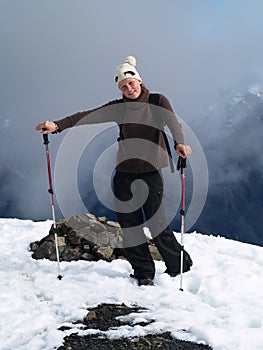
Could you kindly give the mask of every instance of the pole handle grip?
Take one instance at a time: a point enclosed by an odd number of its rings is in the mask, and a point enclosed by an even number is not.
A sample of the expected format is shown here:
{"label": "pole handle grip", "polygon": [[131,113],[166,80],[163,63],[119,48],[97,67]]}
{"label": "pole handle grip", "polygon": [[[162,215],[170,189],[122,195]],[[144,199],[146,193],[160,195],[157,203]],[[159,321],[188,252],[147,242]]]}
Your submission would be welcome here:
{"label": "pole handle grip", "polygon": [[186,168],[187,164],[186,166],[186,158],[182,158],[180,155],[177,162],[177,168],[178,172],[181,168],[181,170],[185,168]]}
{"label": "pole handle grip", "polygon": [[[43,134],[44,145],[45,144],[46,146],[49,142],[48,138],[48,134]],[[45,131],[48,129],[44,128],[41,130]]]}

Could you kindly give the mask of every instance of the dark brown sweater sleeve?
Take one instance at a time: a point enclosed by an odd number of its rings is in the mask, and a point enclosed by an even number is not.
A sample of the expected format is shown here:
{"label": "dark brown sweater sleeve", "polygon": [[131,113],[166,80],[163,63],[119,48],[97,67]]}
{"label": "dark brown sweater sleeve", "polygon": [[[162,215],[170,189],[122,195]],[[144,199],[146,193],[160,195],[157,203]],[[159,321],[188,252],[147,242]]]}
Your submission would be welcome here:
{"label": "dark brown sweater sleeve", "polygon": [[163,113],[163,118],[164,122],[167,126],[171,132],[174,140],[174,145],[180,144],[184,144],[184,136],[182,126],[173,110],[169,101],[164,95],[160,94],[159,95],[159,106],[164,108],[168,110]]}
{"label": "dark brown sweater sleeve", "polygon": [[116,106],[120,100],[113,100],[97,108],[85,111],[78,112],[61,119],[53,121],[58,125],[58,131],[60,132],[66,129],[71,127],[80,125],[91,124],[111,122],[118,122],[119,113],[116,113]]}

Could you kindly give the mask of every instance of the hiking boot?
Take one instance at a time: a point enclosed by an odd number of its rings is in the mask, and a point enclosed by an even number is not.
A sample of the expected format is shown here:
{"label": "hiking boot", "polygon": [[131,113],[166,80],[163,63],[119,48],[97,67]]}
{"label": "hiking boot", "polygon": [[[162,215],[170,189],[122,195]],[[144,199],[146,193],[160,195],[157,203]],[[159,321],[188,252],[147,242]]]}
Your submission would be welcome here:
{"label": "hiking boot", "polygon": [[138,283],[139,286],[154,286],[154,283],[152,279],[150,278],[138,278],[136,277],[132,274],[130,274],[130,277],[136,279]]}
{"label": "hiking boot", "polygon": [[190,270],[193,264],[193,262],[189,254],[189,252],[188,254],[185,250],[184,252],[184,256],[183,267],[183,272],[186,272]]}
{"label": "hiking boot", "polygon": [[138,285],[141,286],[154,286],[154,283],[152,279],[148,278],[143,278],[145,279],[138,279]]}
{"label": "hiking boot", "polygon": [[166,270],[163,272],[169,275],[169,276],[173,278],[179,275],[181,273],[179,272],[173,272]]}
{"label": "hiking boot", "polygon": [[[188,272],[191,268],[193,264],[193,262],[189,254],[185,251],[184,250],[183,257],[183,271],[181,272]],[[174,271],[166,269],[164,272],[165,273],[169,274],[170,277],[175,277],[180,274],[180,270],[178,271]],[[178,268],[180,268],[179,266]]]}

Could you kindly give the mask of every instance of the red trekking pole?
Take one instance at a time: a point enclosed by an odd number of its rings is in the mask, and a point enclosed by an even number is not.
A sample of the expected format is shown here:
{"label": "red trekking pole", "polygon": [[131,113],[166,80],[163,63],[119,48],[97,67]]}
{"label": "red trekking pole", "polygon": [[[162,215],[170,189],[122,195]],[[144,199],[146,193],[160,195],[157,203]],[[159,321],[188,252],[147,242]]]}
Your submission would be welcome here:
{"label": "red trekking pole", "polygon": [[181,170],[181,208],[180,212],[181,216],[181,246],[180,267],[180,290],[183,291],[182,281],[183,279],[183,272],[184,252],[184,241],[185,221],[185,187],[186,167],[186,158],[179,157],[177,165],[177,171]]}
{"label": "red trekking pole", "polygon": [[49,186],[48,192],[50,193],[50,198],[52,214],[53,222],[53,228],[55,240],[55,244],[57,261],[58,274],[57,279],[61,280],[63,276],[61,275],[60,270],[60,264],[59,251],[57,234],[57,230],[55,217],[54,198],[54,193],[53,189],[51,172],[50,159],[49,148],[48,146],[49,142],[48,138],[48,134],[43,134],[44,143],[45,147],[47,163]]}

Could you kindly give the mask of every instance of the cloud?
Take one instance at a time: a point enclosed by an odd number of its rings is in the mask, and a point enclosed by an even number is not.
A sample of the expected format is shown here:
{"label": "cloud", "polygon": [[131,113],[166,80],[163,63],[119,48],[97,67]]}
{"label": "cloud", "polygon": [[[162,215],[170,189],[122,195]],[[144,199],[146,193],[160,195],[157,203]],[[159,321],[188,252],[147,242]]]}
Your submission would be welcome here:
{"label": "cloud", "polygon": [[[0,71],[0,107],[1,157],[6,169],[15,168],[23,182],[15,180],[20,186],[11,184],[8,189],[9,214],[37,218],[49,215],[48,196],[45,191],[47,182],[44,151],[41,138],[34,130],[35,124],[46,119],[54,120],[77,111],[95,107],[120,96],[114,82],[115,69],[130,53],[137,58],[137,67],[145,83],[151,90],[164,93],[170,100],[177,113],[193,128],[205,148],[209,144],[212,133],[218,136],[218,126],[223,134],[231,129],[228,124],[221,123],[222,113],[227,113],[223,106],[226,97],[244,91],[252,82],[262,83],[263,50],[262,45],[263,25],[261,16],[263,4],[261,0],[240,1],[237,7],[234,1],[164,1],[160,7],[160,1],[143,2],[136,0],[131,7],[118,0],[107,2],[101,0],[94,2],[66,0],[36,2],[32,0],[15,0],[1,3],[0,22],[1,60]],[[234,158],[242,151],[249,155],[249,143],[252,136],[259,137],[255,129],[242,142],[242,146],[225,149],[225,145],[219,145],[223,151],[215,155],[221,170],[225,167],[224,152],[228,152],[227,157]],[[53,163],[63,135],[52,137],[51,148]],[[4,183],[12,178],[2,167],[4,181],[1,186],[1,193],[7,193]],[[246,127],[240,124],[232,134],[233,145],[238,145],[238,128]],[[211,173],[216,179],[218,165],[210,160]],[[253,145],[255,152],[261,147],[257,138]],[[203,123],[209,114],[211,119],[205,130]],[[228,175],[219,177],[220,181],[230,181]],[[210,114],[212,108],[216,108],[218,113]],[[208,156],[212,154],[210,149],[204,149]],[[231,136],[226,142],[230,148]]]}

